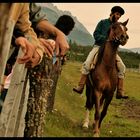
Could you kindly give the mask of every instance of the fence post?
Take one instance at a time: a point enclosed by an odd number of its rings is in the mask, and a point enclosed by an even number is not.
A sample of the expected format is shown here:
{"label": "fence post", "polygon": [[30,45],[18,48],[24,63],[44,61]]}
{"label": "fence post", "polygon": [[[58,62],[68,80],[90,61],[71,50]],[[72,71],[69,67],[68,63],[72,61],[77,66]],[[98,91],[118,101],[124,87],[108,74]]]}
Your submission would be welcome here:
{"label": "fence post", "polygon": [[[23,132],[25,123],[24,119],[26,110],[28,94],[25,81],[26,73],[27,70],[25,69],[24,65],[20,65],[16,63],[15,66],[15,68],[13,70],[13,75],[11,81],[10,87],[9,87],[7,95],[3,104],[2,109],[0,115],[0,137],[6,137],[23,136]],[[10,52],[11,41],[12,39],[13,31],[15,24],[15,22],[11,20],[8,19],[9,13],[10,3],[1,3],[0,6],[0,18],[1,16],[0,25],[0,91],[1,89],[1,85],[3,82],[4,73],[8,56]],[[22,53],[21,48],[18,56],[22,55]],[[26,87],[26,90],[23,89],[25,89]]]}
{"label": "fence post", "polygon": [[7,62],[10,47],[12,35],[13,32],[14,22],[10,21],[9,23],[8,19],[9,9],[9,4],[7,3],[1,3],[0,6],[0,17],[2,17],[0,21],[0,88],[1,90],[1,86],[3,82],[4,72],[6,64],[6,60]]}
{"label": "fence post", "polygon": [[[21,133],[20,131],[20,135],[18,134],[20,127],[25,128],[21,126],[21,122],[20,120],[24,121],[23,122],[22,124],[26,122],[22,119],[26,116],[25,115],[26,110],[22,108],[25,108],[27,104],[26,105],[26,101],[28,97],[28,95],[23,95],[25,94],[24,89],[26,86],[26,81],[25,83],[27,69],[25,67],[23,64],[19,64],[16,62],[14,67],[12,76],[9,89],[4,102],[3,105],[2,110],[0,116],[0,136],[4,137],[23,136],[23,128]],[[19,53],[18,56],[19,58],[22,54],[21,48]]]}

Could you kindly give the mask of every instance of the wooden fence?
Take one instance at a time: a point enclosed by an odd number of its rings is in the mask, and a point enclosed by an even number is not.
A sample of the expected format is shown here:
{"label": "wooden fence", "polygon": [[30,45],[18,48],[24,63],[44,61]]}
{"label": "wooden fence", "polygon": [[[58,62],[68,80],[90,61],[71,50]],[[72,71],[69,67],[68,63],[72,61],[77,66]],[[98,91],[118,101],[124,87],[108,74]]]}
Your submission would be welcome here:
{"label": "wooden fence", "polygon": [[[24,117],[26,112],[27,103],[28,93],[28,88],[29,87],[25,88],[27,83],[27,78],[26,76],[27,70],[24,65],[21,65],[16,63],[14,68],[11,82],[7,95],[3,104],[2,110],[0,116],[0,136],[2,137],[6,137],[23,136],[23,132],[25,125]],[[10,52],[10,48],[11,42],[14,26],[15,25],[14,22],[8,20],[8,18],[9,4],[7,3],[1,3],[0,6],[0,11],[1,9],[0,16],[4,20],[0,20],[0,81],[2,86],[3,81],[4,73],[8,56]],[[18,56],[20,56],[22,55],[22,51],[20,49]]]}
{"label": "wooden fence", "polygon": [[[26,69],[24,64],[19,64],[16,62],[14,66],[12,77],[12,78],[9,89],[4,102],[0,116],[0,137],[39,137],[43,135],[43,131],[45,123],[46,112],[47,110],[51,111],[53,109],[55,93],[57,82],[58,77],[59,73],[58,70],[61,66],[61,63],[57,68],[53,65],[52,60],[49,59],[44,56],[43,60],[40,65],[35,68],[35,69],[29,70]],[[7,60],[11,50],[10,51],[11,40],[13,32],[14,26],[14,22],[10,21],[8,21],[8,15],[9,7],[8,3],[1,3],[0,6],[0,17],[3,17],[3,20],[0,20],[0,80],[1,84],[0,85],[0,89],[3,82],[4,73],[6,65]],[[34,83],[32,75],[32,71],[34,74],[34,72],[36,68],[37,68],[37,72],[41,72],[42,76],[42,77],[38,82],[38,78],[36,76],[35,80],[37,80],[35,85],[32,83]],[[22,57],[22,52],[20,48],[18,55],[18,57]],[[57,61],[60,62],[60,60]]]}

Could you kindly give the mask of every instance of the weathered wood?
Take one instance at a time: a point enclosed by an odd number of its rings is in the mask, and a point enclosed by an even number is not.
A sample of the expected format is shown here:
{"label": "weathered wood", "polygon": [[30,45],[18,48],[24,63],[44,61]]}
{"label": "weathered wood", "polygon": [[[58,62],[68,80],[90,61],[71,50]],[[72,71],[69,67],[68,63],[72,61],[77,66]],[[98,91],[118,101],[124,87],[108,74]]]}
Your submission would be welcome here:
{"label": "weathered wood", "polygon": [[5,33],[6,27],[8,19],[9,9],[9,5],[5,3],[1,3],[0,6],[0,11],[1,9],[0,13],[0,17],[2,17],[2,20],[0,20],[0,51],[1,53],[2,49]]}
{"label": "weathered wood", "polygon": [[[0,14],[1,16],[0,17],[4,17],[2,18],[4,19],[0,20],[0,87],[3,82],[4,73],[6,64],[7,61],[10,48],[11,41],[14,27],[15,23],[15,22],[11,20],[9,22],[8,17],[8,12],[6,11],[9,11],[9,5],[4,3],[5,4],[0,4],[1,11]],[[0,88],[1,90],[1,86]]]}
{"label": "weathered wood", "polygon": [[42,61],[41,64],[30,70],[29,71],[30,88],[29,93],[28,103],[27,107],[27,111],[25,119],[26,121],[26,125],[24,133],[25,138],[26,137],[40,137],[42,136],[45,123],[46,111],[47,101],[47,97],[50,93],[50,90],[53,84],[53,82],[50,76],[52,72],[52,60],[51,60],[44,56]]}
{"label": "weathered wood", "polygon": [[53,64],[51,62],[52,67],[53,65],[52,74],[50,76],[53,81],[53,84],[51,89],[50,90],[50,94],[48,94],[47,99],[47,106],[46,110],[50,112],[53,110],[55,99],[55,95],[58,79],[61,72],[62,67],[61,64],[61,60],[59,59],[57,59],[57,63]]}
{"label": "weathered wood", "polygon": [[[17,120],[19,114],[19,110],[22,102],[21,103],[21,99],[23,92],[23,90],[25,79],[26,74],[27,70],[23,64],[19,64],[16,62],[14,67],[12,76],[10,86],[8,90],[8,92],[4,102],[0,116],[0,136],[7,137],[11,137],[15,136],[14,134],[16,130],[15,129],[16,127],[17,129],[20,123]],[[21,56],[22,53],[21,49],[18,56],[18,57]],[[18,133],[17,135],[19,136]],[[23,116],[22,117],[23,119]]]}
{"label": "weathered wood", "polygon": [[21,97],[19,109],[17,119],[15,128],[14,135],[15,136],[19,137],[24,136],[25,122],[25,117],[27,109],[27,104],[29,93],[29,83],[28,74],[26,74],[26,76],[23,89]]}
{"label": "weathered wood", "polygon": [[[21,102],[21,97],[23,97],[22,94],[24,82],[23,82],[25,78],[26,72],[24,65],[20,65],[16,63],[15,67],[13,71],[13,76],[11,82],[12,83],[9,88],[7,95],[4,102],[0,116],[0,136],[3,137],[7,137],[7,136],[11,137],[15,136],[14,133],[15,131],[19,129],[18,125],[19,126],[20,123],[16,120],[22,118],[23,118],[24,118],[25,114],[21,110],[22,114],[21,116],[19,110],[19,105],[22,109]],[[9,3],[2,3],[1,5],[0,3],[0,8],[1,12],[0,13],[0,17],[2,17],[2,20],[0,20],[0,82],[2,83],[7,60],[10,53],[10,49],[11,41],[13,33],[14,25],[15,27],[15,22],[11,20],[8,19],[8,17],[10,5]],[[20,134],[16,134],[19,136],[23,136],[23,131],[22,129],[22,133],[20,130]],[[22,124],[25,123],[22,119]],[[24,105],[24,109],[25,107],[27,105]],[[19,127],[23,129],[23,127]],[[25,112],[25,108],[24,111]]]}

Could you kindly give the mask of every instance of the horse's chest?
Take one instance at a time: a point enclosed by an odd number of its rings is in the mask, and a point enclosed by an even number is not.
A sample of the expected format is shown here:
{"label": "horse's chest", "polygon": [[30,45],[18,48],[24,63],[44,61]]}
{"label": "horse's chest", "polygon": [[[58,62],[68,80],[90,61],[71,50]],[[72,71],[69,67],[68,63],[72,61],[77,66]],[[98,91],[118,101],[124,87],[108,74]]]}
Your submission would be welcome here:
{"label": "horse's chest", "polygon": [[99,89],[106,90],[110,90],[115,89],[117,82],[117,75],[116,71],[114,71],[110,72],[112,73],[108,72],[102,70],[102,72],[98,71],[97,70],[94,76],[94,82],[95,80],[97,84],[96,87],[97,85]]}

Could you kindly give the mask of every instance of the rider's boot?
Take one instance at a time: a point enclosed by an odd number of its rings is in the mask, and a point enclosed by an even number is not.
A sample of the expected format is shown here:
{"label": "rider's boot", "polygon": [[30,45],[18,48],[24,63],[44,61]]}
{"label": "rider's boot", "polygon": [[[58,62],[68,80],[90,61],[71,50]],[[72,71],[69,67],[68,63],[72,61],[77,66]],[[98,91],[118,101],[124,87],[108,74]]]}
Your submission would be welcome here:
{"label": "rider's boot", "polygon": [[128,95],[125,95],[124,92],[124,83],[123,85],[124,81],[122,78],[118,78],[117,91],[116,95],[116,99],[127,99],[128,97]]}
{"label": "rider's boot", "polygon": [[85,82],[86,84],[87,75],[83,74],[82,74],[79,82],[77,87],[73,88],[73,91],[78,92],[76,93],[82,94],[84,88]]}

